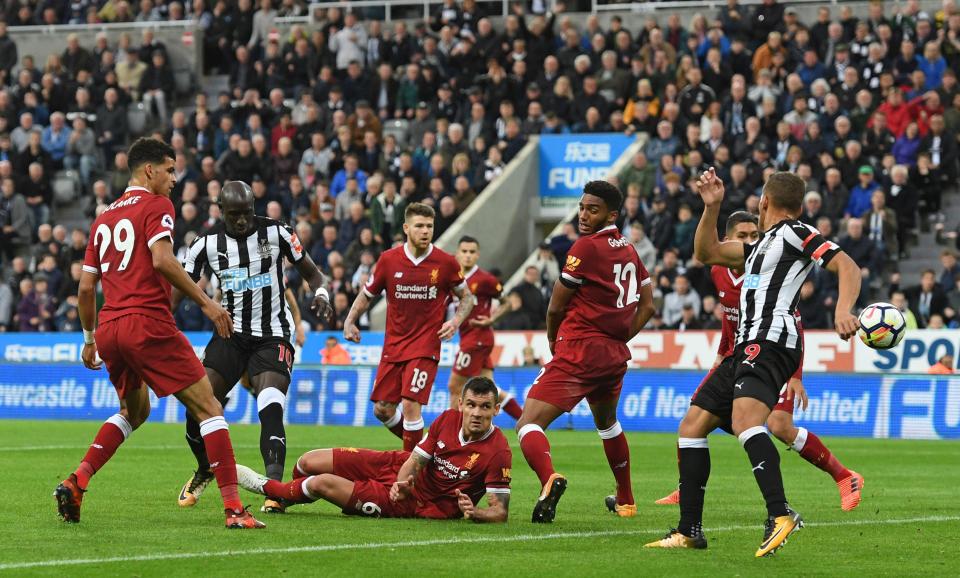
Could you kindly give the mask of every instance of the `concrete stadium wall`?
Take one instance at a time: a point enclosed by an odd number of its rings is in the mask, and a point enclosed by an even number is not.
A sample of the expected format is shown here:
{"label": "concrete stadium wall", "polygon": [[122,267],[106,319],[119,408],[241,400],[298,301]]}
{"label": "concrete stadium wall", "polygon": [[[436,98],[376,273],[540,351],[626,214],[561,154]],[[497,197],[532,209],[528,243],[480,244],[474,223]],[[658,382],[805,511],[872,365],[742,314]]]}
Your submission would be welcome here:
{"label": "concrete stadium wall", "polygon": [[[538,197],[539,166],[538,137],[530,137],[526,145],[498,179],[489,185],[446,232],[434,243],[438,248],[451,253],[455,250],[458,239],[464,235],[469,235],[479,239],[482,248],[480,266],[486,269],[497,267],[504,271],[510,271],[517,267],[533,247],[528,230],[533,219],[532,208]],[[386,313],[386,300],[382,299],[370,312],[371,328],[381,330],[385,327]]]}

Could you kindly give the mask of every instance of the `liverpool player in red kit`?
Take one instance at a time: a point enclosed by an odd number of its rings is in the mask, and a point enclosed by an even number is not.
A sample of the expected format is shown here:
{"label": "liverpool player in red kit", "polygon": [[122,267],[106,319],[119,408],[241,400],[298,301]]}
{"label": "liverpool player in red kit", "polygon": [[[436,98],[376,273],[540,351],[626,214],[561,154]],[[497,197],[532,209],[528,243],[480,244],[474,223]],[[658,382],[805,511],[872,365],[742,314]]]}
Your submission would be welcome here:
{"label": "liverpool player in red kit", "polygon": [[628,444],[617,419],[618,401],[630,354],[626,344],[647,322],[654,312],[651,281],[633,246],[621,236],[615,224],[623,199],[618,187],[603,181],[591,181],[585,186],[579,205],[578,222],[581,235],[570,250],[560,278],[555,285],[547,312],[547,334],[553,358],[541,371],[527,395],[523,413],[517,425],[521,448],[529,465],[536,473],[542,485],[542,491],[533,511],[532,522],[550,522],[554,519],[557,503],[565,490],[568,481],[553,469],[549,443],[543,431],[561,414],[571,411],[582,399],[587,398],[617,486],[615,509],[620,516],[629,517],[637,514],[630,481]]}
{"label": "liverpool player in red kit", "polygon": [[[446,410],[432,423],[427,436],[410,452],[344,448],[313,450],[300,458],[294,471],[294,480],[288,483],[271,480],[244,466],[237,466],[240,483],[244,488],[276,499],[296,503],[307,503],[322,499],[339,506],[345,514],[392,518],[407,517],[442,519],[467,518],[477,522],[506,522],[508,517],[512,455],[504,434],[491,423],[499,408],[496,385],[489,378],[479,377],[470,380],[464,385],[457,410]],[[488,495],[489,507],[480,509],[477,505],[484,494]]]}
{"label": "liverpool player in red kit", "polygon": [[[846,468],[831,452],[816,435],[805,428],[796,428],[793,419],[794,404],[797,397],[801,400],[802,408],[806,408],[806,397],[802,384],[802,361],[791,379],[791,384],[780,397],[767,420],[767,427],[772,434],[813,465],[830,474],[838,486],[841,496],[841,507],[845,512],[853,509],[860,503],[863,480],[861,475]],[[711,268],[712,280],[718,292],[719,301],[724,312],[721,331],[721,339],[714,368],[734,352],[735,334],[739,319],[740,293],[743,280],[743,272],[716,265]],[[756,216],[744,211],[739,211],[730,215],[726,224],[726,238],[749,244],[757,241],[759,234]],[[655,502],[662,505],[679,504],[679,489]]]}
{"label": "liverpool player in red kit", "polygon": [[[455,258],[432,245],[435,213],[431,207],[420,203],[412,203],[406,208],[403,230],[408,240],[403,245],[386,251],[380,256],[373,273],[363,290],[358,295],[344,322],[344,338],[353,342],[360,342],[360,332],[356,324],[359,317],[369,306],[372,299],[385,290],[388,307],[384,345],[371,397],[376,417],[392,432],[403,440],[403,450],[411,451],[423,436],[422,406],[428,403],[439,360],[441,340],[449,340],[470,313],[475,303]],[[451,293],[458,297],[459,303],[453,319],[445,322],[445,305]],[[402,410],[397,409],[402,399]]]}
{"label": "liverpool player in red kit", "polygon": [[[501,305],[495,314],[491,315],[492,301],[501,297],[502,286],[498,279],[477,265],[479,258],[479,243],[474,237],[464,236],[459,240],[456,257],[469,289],[476,299],[476,305],[460,328],[460,343],[448,384],[450,395],[450,406],[453,410],[458,406],[461,389],[468,378],[479,376],[492,378],[494,368],[491,356],[494,344],[494,334],[492,327],[499,317],[510,310],[509,305]],[[498,394],[502,410],[515,419],[519,419],[523,409],[515,398],[502,390]]]}
{"label": "liverpool player in red kit", "polygon": [[[202,307],[204,314],[212,320],[219,335],[230,337],[232,321],[228,313],[199,289],[182,268],[173,251],[174,208],[168,196],[176,183],[173,149],[162,141],[141,137],[129,149],[130,187],[93,222],[78,292],[80,318],[84,331],[83,365],[92,370],[101,368],[100,355],[120,399],[120,411],[104,423],[76,471],[61,483],[55,491],[60,516],[67,522],[79,522],[81,502],[90,479],[113,455],[126,438],[146,420],[151,409],[147,386],[159,397],[174,395],[198,421],[224,503],[227,528],[260,528],[265,527],[244,509],[238,497],[234,454],[222,408],[214,397],[211,385],[189,342],[176,326],[170,310],[172,284]],[[95,297],[98,277],[106,300],[99,314],[99,329],[94,335],[96,310]]]}

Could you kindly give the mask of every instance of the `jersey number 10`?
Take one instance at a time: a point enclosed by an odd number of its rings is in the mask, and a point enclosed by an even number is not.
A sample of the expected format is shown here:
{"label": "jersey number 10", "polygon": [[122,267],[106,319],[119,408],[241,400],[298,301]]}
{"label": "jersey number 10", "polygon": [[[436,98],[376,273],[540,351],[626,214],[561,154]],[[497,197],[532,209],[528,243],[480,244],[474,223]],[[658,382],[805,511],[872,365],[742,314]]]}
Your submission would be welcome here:
{"label": "jersey number 10", "polygon": [[115,224],[112,232],[108,225],[101,223],[95,231],[95,244],[99,249],[100,268],[102,273],[109,271],[110,263],[104,261],[104,256],[112,240],[115,250],[124,254],[117,270],[122,271],[126,269],[132,256],[135,245],[135,235],[132,223],[129,219],[122,219]]}
{"label": "jersey number 10", "polygon": [[[635,263],[629,262],[625,264],[615,264],[613,268],[614,282],[619,292],[616,304],[617,308],[623,308],[639,301],[638,291],[637,272]],[[626,302],[623,301],[626,296]]]}

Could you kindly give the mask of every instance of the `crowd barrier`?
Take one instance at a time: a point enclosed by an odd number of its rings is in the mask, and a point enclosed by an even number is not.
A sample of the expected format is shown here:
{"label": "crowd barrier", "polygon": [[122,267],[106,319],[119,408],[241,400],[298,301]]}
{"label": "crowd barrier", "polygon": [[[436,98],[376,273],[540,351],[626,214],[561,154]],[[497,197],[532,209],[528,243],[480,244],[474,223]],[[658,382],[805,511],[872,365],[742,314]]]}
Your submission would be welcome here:
{"label": "crowd barrier", "polygon": [[[944,355],[952,355],[955,363],[960,362],[960,330],[911,330],[897,347],[887,351],[872,350],[855,338],[844,343],[833,331],[805,331],[804,372],[821,372],[891,373],[896,372],[924,373]],[[631,368],[705,370],[712,366],[720,339],[719,331],[642,331],[630,342]],[[83,336],[79,333],[0,333],[0,362],[79,362]],[[329,336],[336,337],[349,352],[353,363],[359,365],[378,364],[383,344],[383,332],[364,332],[360,344],[344,343],[339,332],[314,332],[308,334],[304,346],[296,348],[296,360],[303,363],[322,363],[321,353]],[[551,357],[545,331],[503,331],[497,333],[492,358],[495,367],[515,367],[523,365],[525,347],[531,347],[536,358],[546,363]],[[458,343],[456,337],[442,346],[440,366],[452,366]],[[200,357],[211,335],[205,332],[187,332],[187,336]]]}
{"label": "crowd barrier", "polygon": [[[797,422],[822,435],[837,436],[912,439],[960,439],[960,377],[905,374],[811,374],[804,379],[811,400],[807,411],[797,411]],[[77,364],[20,364],[0,363],[0,419],[48,419],[103,420],[117,411],[117,399],[105,370],[90,371]],[[323,366],[303,364],[294,368],[287,404],[286,418],[291,424],[371,426],[379,424],[373,414],[369,397],[376,371],[374,366]],[[625,431],[674,432],[686,410],[690,397],[704,375],[702,371],[676,370],[629,370],[625,377],[618,416]],[[494,374],[499,386],[523,402],[539,368],[501,368]],[[226,417],[230,423],[251,423],[257,420],[255,399],[240,388],[235,388],[226,407]],[[428,424],[448,406],[447,382],[450,369],[440,368],[424,418]],[[184,409],[172,396],[161,400],[153,398],[152,421],[172,423],[184,421]],[[587,431],[595,428],[585,402],[558,420],[555,426]],[[512,428],[513,420],[502,414],[495,419],[500,427]]]}

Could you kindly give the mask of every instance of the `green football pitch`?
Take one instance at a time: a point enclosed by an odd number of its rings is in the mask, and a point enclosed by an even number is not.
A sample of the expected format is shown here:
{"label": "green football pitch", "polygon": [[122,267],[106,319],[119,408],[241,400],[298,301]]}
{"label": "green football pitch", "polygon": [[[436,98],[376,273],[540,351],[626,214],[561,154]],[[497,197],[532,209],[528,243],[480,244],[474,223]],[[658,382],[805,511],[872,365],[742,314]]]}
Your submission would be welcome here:
{"label": "green football pitch", "polygon": [[[865,476],[864,500],[854,512],[841,512],[835,483],[792,452],[782,452],[788,498],[808,523],[784,548],[769,560],[752,557],[762,537],[763,505],[743,452],[734,438],[716,434],[712,439],[713,470],[707,495],[705,525],[710,548],[705,551],[643,550],[642,545],[663,535],[678,519],[677,507],[652,505],[655,499],[673,490],[676,482],[675,436],[663,434],[630,434],[634,488],[640,511],[638,518],[618,519],[604,509],[603,498],[614,488],[599,439],[594,432],[549,431],[556,468],[567,475],[570,483],[553,525],[532,525],[528,519],[539,487],[518,449],[513,432],[505,432],[515,450],[510,523],[484,527],[465,521],[385,520],[345,517],[329,503],[295,507],[283,515],[261,515],[269,527],[263,531],[225,531],[217,489],[211,487],[195,509],[179,509],[175,498],[191,471],[193,458],[183,442],[182,425],[147,424],[122,447],[112,462],[94,478],[85,498],[81,525],[66,525],[57,519],[52,490],[80,459],[99,424],[91,422],[0,421],[0,468],[4,498],[0,513],[0,575],[99,576],[537,576],[607,576],[798,575],[958,575],[960,518],[955,489],[960,476],[960,444],[955,442],[825,439],[841,460]],[[288,468],[302,451],[319,447],[352,446],[393,449],[400,443],[382,428],[294,427],[289,427]],[[239,461],[261,470],[257,426],[232,426],[231,431]],[[262,497],[243,493],[244,502],[259,507]]]}

